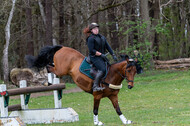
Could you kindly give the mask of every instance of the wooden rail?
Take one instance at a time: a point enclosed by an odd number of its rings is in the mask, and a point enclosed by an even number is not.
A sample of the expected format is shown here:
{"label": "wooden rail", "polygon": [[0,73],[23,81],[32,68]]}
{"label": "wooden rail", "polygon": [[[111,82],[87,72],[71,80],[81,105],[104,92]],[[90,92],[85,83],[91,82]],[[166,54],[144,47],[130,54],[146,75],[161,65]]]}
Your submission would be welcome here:
{"label": "wooden rail", "polygon": [[7,90],[8,96],[13,96],[23,94],[33,93],[42,92],[56,90],[60,90],[65,89],[65,84],[56,84],[48,86],[43,86],[29,87],[15,89],[11,89]]}

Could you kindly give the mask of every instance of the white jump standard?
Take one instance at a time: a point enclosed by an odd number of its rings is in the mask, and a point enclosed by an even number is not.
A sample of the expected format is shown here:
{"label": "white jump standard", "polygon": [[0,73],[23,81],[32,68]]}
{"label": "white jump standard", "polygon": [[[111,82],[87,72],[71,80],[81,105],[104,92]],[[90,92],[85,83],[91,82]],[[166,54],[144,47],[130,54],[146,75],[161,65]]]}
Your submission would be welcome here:
{"label": "white jump standard", "polygon": [[[53,85],[49,86],[28,87],[26,87],[26,80],[20,81],[20,88],[18,89],[14,89],[6,90],[6,85],[1,83],[0,88],[0,94],[1,92],[0,99],[1,117],[5,117],[4,118],[0,118],[0,123],[6,116],[7,118],[14,117],[19,117],[24,123],[29,124],[51,123],[58,122],[60,123],[65,122],[71,122],[78,121],[79,119],[78,114],[71,108],[62,108],[61,101],[62,95],[62,91],[65,87],[65,85],[63,84],[58,84],[60,83],[58,78],[53,78]],[[54,100],[55,108],[37,109],[28,109],[28,104],[30,95],[28,94],[32,93],[48,91],[52,91],[53,89],[54,95]],[[9,98],[10,96],[14,96],[16,95],[20,95],[21,100],[21,104],[20,105],[8,106]],[[9,116],[8,114],[8,110],[13,110]]]}

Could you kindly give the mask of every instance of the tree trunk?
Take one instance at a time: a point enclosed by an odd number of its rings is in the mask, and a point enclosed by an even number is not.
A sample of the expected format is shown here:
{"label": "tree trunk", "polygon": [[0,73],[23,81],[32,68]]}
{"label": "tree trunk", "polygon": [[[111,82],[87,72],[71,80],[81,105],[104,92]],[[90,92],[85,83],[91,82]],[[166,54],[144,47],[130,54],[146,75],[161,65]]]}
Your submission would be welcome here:
{"label": "tree trunk", "polygon": [[[150,22],[149,11],[148,0],[144,0],[140,2],[140,8],[141,16],[141,20],[144,24],[145,21],[147,24],[147,25],[144,36],[143,35],[142,40],[144,43],[146,39],[147,40],[150,42],[149,36],[150,28]],[[148,46],[147,48],[149,48]]]}
{"label": "tree trunk", "polygon": [[190,63],[190,58],[180,58],[180,59],[166,60],[168,61],[155,60],[154,62],[157,64],[179,64],[186,63]]}
{"label": "tree trunk", "polygon": [[[152,26],[155,28],[158,23],[158,22],[160,18],[160,13],[159,0],[155,0],[155,3],[151,6],[153,7],[149,7],[152,8],[150,12],[150,16],[153,18],[152,22]],[[154,49],[154,52],[158,52],[158,55],[159,55],[159,40],[158,39],[159,37],[155,30],[151,32],[151,41],[153,44],[152,45],[152,49]],[[157,59],[159,58],[159,56],[156,56],[152,58]]]}
{"label": "tree trunk", "polygon": [[[135,7],[139,8],[138,3],[136,1],[132,1],[125,4],[125,16],[127,16],[127,21],[130,21],[135,22],[137,20],[135,16],[133,15],[136,15],[136,9]],[[130,46],[134,46],[134,44],[138,44],[133,42],[135,42],[134,39],[137,41],[138,41],[137,30],[134,30],[130,32],[125,36],[127,37],[126,42],[126,48],[128,48]],[[131,24],[127,26],[124,32],[131,28],[135,27],[135,25],[133,24]],[[140,12],[137,12],[137,16],[138,14]]]}
{"label": "tree trunk", "polygon": [[[24,66],[24,56],[26,53],[30,48],[30,47],[27,46],[27,44],[29,44],[28,41],[29,37],[28,39],[29,36],[27,35],[30,33],[24,34],[26,33],[23,29],[27,28],[26,29],[27,30],[28,30],[29,24],[28,25],[26,20],[26,25],[23,25],[23,22],[21,21],[17,23],[17,27],[16,27],[15,31],[21,31],[19,32],[19,36],[23,36],[22,37],[18,37],[20,38],[15,42],[17,43],[14,48],[16,49],[13,49],[15,54],[17,55],[15,56],[19,58],[15,58],[17,59],[15,60],[17,65],[15,65],[19,68],[25,67]],[[29,6],[27,2],[28,2],[27,0],[25,7],[25,8],[21,8],[19,12],[16,11],[15,14],[19,20],[23,18],[23,14],[24,15],[26,14],[26,7],[30,7]],[[22,5],[24,4],[24,0],[21,0],[20,2],[19,0],[17,4]],[[32,38],[31,37],[29,41],[31,41]],[[26,45],[27,47],[27,48],[26,50]],[[15,19],[16,21],[16,18]],[[11,69],[11,66],[10,67]]]}
{"label": "tree trunk", "polygon": [[59,43],[59,38],[58,40],[59,34],[59,23],[58,18],[59,20],[59,14],[56,8],[59,8],[59,5],[55,4],[56,1],[54,1],[53,4],[54,6],[52,8],[52,39],[53,45],[58,45]]}
{"label": "tree trunk", "polygon": [[43,22],[46,28],[46,18],[43,5],[42,4],[41,0],[38,0],[38,4],[40,8],[40,12],[42,17]]}
{"label": "tree trunk", "polygon": [[181,43],[180,54],[181,52],[180,56],[181,54],[181,57],[186,57],[187,51],[186,49],[187,45],[187,40],[185,38],[186,38],[185,35],[186,16],[187,15],[185,11],[184,12],[184,8],[183,4],[180,4],[179,6],[181,13],[179,11],[179,15],[181,27],[180,34],[180,38],[184,38],[183,39],[179,39],[182,41],[180,41]]}
{"label": "tree trunk", "polygon": [[6,43],[4,47],[3,54],[3,62],[2,60],[3,64],[4,79],[4,82],[8,82],[9,78],[9,69],[8,54],[8,49],[10,41],[10,27],[12,19],[15,6],[16,0],[12,0],[12,6],[9,16],[5,29]]}
{"label": "tree trunk", "polygon": [[26,24],[27,32],[27,54],[30,55],[34,55],[34,47],[33,38],[33,34],[32,25],[33,27],[32,22],[32,10],[30,4],[30,0],[27,0],[26,3],[26,12],[25,10],[26,14],[26,22],[27,26]]}
{"label": "tree trunk", "polygon": [[[108,32],[108,29],[106,25],[107,21],[107,16],[104,15],[106,15],[106,11],[103,11],[98,14],[99,18],[99,22],[102,22],[100,23],[104,25],[101,25],[100,29],[100,33],[105,36],[107,36]],[[102,4],[104,4],[105,1],[102,0],[101,3]],[[100,6],[102,6],[101,4]],[[107,39],[108,39],[108,38],[107,37]]]}
{"label": "tree trunk", "polygon": [[[98,1],[96,0],[92,0],[91,2],[92,12],[95,12],[99,6],[98,5]],[[98,23],[98,14],[94,14],[96,15],[93,15],[91,19],[91,23],[94,22]]]}
{"label": "tree trunk", "polygon": [[64,6],[63,1],[65,0],[59,0],[59,43],[63,45],[64,41]]}
{"label": "tree trunk", "polygon": [[[110,38],[111,42],[109,43],[111,43],[111,47],[115,50],[119,48],[118,39],[117,35],[118,33],[118,26],[117,28],[118,25],[116,19],[115,13],[114,12],[114,8],[110,8],[109,10],[108,8],[108,18],[109,26],[108,24]],[[115,1],[113,0],[109,0],[109,4],[107,5],[113,5],[111,4]]]}
{"label": "tree trunk", "polygon": [[46,34],[45,45],[52,45],[53,44],[52,39],[52,0],[44,0],[46,1],[45,5],[46,19]]}

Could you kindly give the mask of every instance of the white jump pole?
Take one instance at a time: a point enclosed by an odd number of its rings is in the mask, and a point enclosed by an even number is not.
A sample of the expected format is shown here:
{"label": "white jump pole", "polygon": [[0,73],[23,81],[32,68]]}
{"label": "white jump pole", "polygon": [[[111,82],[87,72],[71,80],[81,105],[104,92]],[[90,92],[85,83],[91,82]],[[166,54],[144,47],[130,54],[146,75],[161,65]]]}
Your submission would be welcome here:
{"label": "white jump pole", "polygon": [[[0,108],[1,113],[1,117],[8,117],[8,107],[9,106],[5,107],[5,98],[6,97],[2,96],[0,98],[0,106],[1,110]],[[5,84],[1,84],[0,87],[0,92],[3,92],[7,90],[5,89],[7,89]]]}
{"label": "white jump pole", "polygon": [[[58,96],[58,91],[56,90],[52,91],[54,92],[54,100],[55,108],[61,108],[62,107],[61,98],[59,101]],[[53,78],[53,84],[59,84],[60,82],[59,78]]]}
{"label": "white jump pole", "polygon": [[[28,109],[28,105],[25,105],[25,97],[27,97],[23,94],[20,95],[21,101],[21,108],[24,109]],[[20,82],[19,80],[20,88],[24,88],[27,87],[27,83],[26,80],[21,80]]]}

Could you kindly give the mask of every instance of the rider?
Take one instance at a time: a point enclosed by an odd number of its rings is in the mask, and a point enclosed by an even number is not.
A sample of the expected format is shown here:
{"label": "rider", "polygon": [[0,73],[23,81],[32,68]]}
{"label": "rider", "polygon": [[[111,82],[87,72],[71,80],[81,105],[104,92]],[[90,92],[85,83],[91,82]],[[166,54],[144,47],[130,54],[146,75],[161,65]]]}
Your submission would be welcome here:
{"label": "rider", "polygon": [[100,34],[99,33],[99,25],[96,23],[91,23],[86,29],[85,27],[84,33],[89,35],[86,40],[87,40],[87,43],[89,51],[90,60],[96,68],[98,71],[95,78],[93,86],[93,92],[102,90],[105,89],[99,86],[101,80],[104,76],[106,72],[106,62],[105,64],[106,58],[105,51],[108,50],[108,51],[112,56],[115,61],[117,61],[117,58],[112,49],[108,43],[105,37]]}

